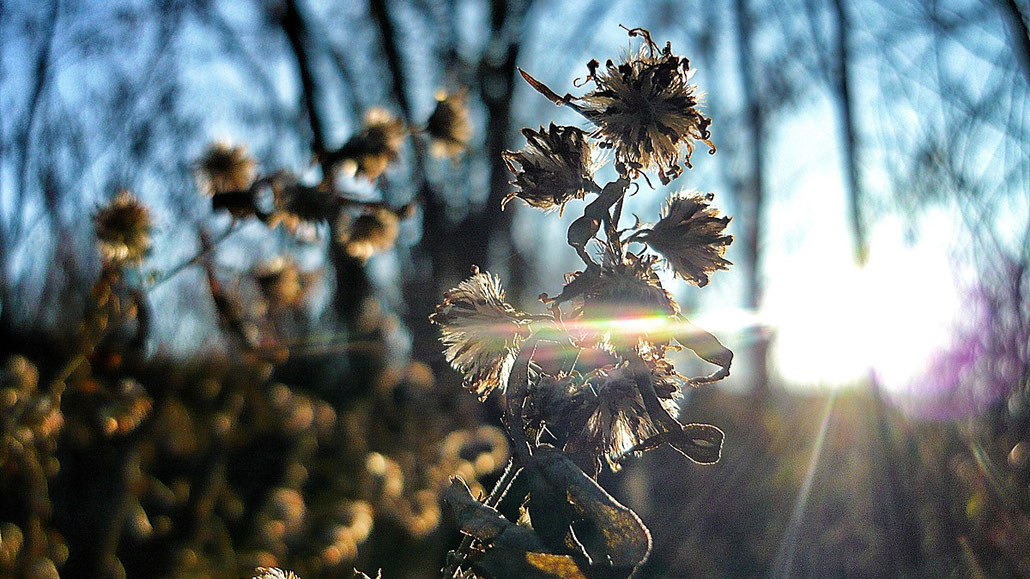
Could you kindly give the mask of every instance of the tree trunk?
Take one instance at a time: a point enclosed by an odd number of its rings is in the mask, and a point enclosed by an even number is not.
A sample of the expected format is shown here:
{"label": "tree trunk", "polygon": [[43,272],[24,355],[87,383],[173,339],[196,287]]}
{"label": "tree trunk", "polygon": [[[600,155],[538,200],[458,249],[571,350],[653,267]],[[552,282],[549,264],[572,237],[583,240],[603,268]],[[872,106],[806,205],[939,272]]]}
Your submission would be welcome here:
{"label": "tree trunk", "polygon": [[848,13],[842,0],[833,0],[831,4],[836,26],[837,65],[831,76],[831,88],[834,92],[834,96],[841,132],[842,156],[843,169],[846,185],[847,209],[852,235],[854,255],[857,265],[864,265],[868,256],[865,227],[862,214],[863,190],[858,158],[860,145],[856,129],[856,122],[849,76],[849,68],[853,55],[849,42],[851,28]]}
{"label": "tree trunk", "polygon": [[[762,103],[758,94],[755,79],[755,53],[753,43],[753,18],[746,0],[735,0],[735,14],[737,21],[737,50],[744,103],[744,117],[743,124],[747,132],[746,154],[749,158],[741,189],[741,202],[744,225],[744,257],[746,262],[745,307],[751,311],[758,311],[761,306],[764,288],[761,267],[761,239],[766,210],[765,191],[766,160],[765,156],[767,135]],[[769,338],[760,327],[752,338],[750,355],[751,365],[750,372],[752,389],[757,395],[768,391],[768,354]]]}

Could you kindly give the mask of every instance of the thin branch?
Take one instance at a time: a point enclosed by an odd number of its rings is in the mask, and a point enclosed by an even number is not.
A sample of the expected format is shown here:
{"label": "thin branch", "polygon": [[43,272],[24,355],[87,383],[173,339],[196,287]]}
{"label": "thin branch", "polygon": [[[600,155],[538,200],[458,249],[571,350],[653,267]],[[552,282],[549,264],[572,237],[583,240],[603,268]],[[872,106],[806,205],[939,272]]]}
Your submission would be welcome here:
{"label": "thin branch", "polygon": [[46,87],[50,78],[50,67],[60,10],[60,0],[53,0],[47,20],[48,24],[42,47],[39,52],[35,64],[35,79],[28,102],[28,108],[17,147],[20,154],[18,163],[17,200],[12,212],[9,227],[13,232],[11,238],[17,238],[21,230],[21,224],[27,187],[29,157],[32,137]]}
{"label": "thin branch", "polygon": [[[323,115],[317,99],[318,89],[312,69],[311,55],[307,51],[308,32],[303,17],[297,4],[296,0],[285,0],[285,11],[281,23],[282,28],[288,39],[297,63],[302,89],[302,97],[312,133],[312,147],[316,155],[321,159],[328,149],[325,136]],[[331,171],[326,163],[322,161],[323,179],[330,180]]]}
{"label": "thin branch", "polygon": [[411,122],[411,113],[402,63],[398,46],[397,34],[390,19],[386,5],[386,0],[369,0],[369,11],[378,28],[382,44],[398,105],[407,121]]}
{"label": "thin branch", "polygon": [[1030,16],[1024,12],[1016,0],[1001,0],[999,7],[1006,24],[1009,29],[1012,42],[1013,53],[1026,79],[1030,84],[1030,21]]}

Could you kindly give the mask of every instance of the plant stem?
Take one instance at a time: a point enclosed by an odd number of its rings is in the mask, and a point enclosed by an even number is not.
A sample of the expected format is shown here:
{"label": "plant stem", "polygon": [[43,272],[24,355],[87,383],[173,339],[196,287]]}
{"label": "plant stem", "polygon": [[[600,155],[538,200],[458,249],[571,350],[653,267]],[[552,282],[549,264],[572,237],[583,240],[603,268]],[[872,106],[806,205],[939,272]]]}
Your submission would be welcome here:
{"label": "plant stem", "polygon": [[203,247],[196,255],[166,271],[161,277],[145,288],[145,292],[149,292],[180,273],[187,268],[198,263],[203,259],[219,245],[234,233],[239,230],[239,221],[234,219],[227,229],[215,239],[211,241],[209,246]]}
{"label": "plant stem", "polygon": [[[485,506],[497,508],[500,504],[522,467],[516,465],[516,455],[512,455],[509,459],[504,471],[483,503]],[[461,565],[467,557],[474,541],[473,536],[465,535],[462,540],[448,565],[444,568],[442,576],[446,578],[456,577]]]}

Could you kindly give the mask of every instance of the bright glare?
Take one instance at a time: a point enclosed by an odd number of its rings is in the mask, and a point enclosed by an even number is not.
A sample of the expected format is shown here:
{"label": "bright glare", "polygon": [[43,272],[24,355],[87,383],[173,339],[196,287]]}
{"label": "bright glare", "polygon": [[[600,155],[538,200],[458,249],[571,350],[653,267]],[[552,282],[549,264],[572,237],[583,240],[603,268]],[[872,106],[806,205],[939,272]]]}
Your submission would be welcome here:
{"label": "bright glare", "polygon": [[831,268],[793,277],[790,285],[770,289],[763,317],[775,332],[774,359],[779,373],[787,384],[803,386],[840,386],[866,380],[873,370],[887,389],[902,389],[925,368],[933,352],[947,346],[950,341],[950,327],[958,307],[958,299],[949,263],[940,250],[926,246],[899,247],[886,251],[873,252],[865,268],[838,262]]}

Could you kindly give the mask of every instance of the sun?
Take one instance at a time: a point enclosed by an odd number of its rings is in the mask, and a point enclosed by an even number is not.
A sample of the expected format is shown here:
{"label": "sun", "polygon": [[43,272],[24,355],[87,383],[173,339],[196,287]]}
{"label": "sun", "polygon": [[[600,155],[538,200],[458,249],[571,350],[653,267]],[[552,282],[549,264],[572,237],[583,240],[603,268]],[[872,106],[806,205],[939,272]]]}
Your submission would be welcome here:
{"label": "sun", "polygon": [[865,382],[874,372],[884,389],[898,391],[905,388],[925,370],[933,354],[950,344],[950,328],[960,307],[951,265],[939,247],[916,245],[872,252],[864,268],[838,261],[804,277],[795,277],[789,290],[782,289],[769,295],[762,317],[774,331],[773,360],[776,370],[788,386],[840,387]]}

